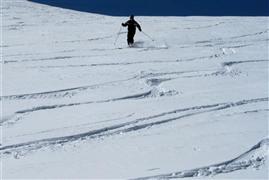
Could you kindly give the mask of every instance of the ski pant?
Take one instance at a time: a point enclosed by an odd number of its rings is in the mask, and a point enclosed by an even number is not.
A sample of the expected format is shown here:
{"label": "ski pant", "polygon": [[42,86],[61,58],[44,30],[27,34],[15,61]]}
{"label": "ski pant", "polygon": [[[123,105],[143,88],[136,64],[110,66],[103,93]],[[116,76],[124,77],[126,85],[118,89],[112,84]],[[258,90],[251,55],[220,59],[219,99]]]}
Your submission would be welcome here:
{"label": "ski pant", "polygon": [[135,33],[131,32],[128,32],[127,37],[127,41],[128,45],[135,43],[134,42],[134,37]]}

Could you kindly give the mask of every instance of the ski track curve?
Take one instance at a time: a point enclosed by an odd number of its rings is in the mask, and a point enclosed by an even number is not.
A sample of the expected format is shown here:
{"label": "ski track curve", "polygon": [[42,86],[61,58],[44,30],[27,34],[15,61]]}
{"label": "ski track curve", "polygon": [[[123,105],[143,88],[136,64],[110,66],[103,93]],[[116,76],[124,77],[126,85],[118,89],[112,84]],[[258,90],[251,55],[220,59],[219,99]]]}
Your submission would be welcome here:
{"label": "ski track curve", "polygon": [[15,63],[21,63],[34,62],[38,62],[43,61],[41,62],[48,61],[59,61],[70,60],[74,58],[83,58],[100,57],[106,56],[109,54],[103,54],[101,55],[81,55],[65,56],[58,56],[42,58],[34,59],[30,59],[14,60],[8,60],[4,61],[4,64]]}
{"label": "ski track curve", "polygon": [[75,106],[90,104],[95,103],[101,103],[112,102],[124,100],[137,99],[139,99],[147,97],[153,92],[151,90],[143,93],[131,95],[117,98],[110,99],[97,101],[90,101],[74,103],[66,104],[51,105],[47,106],[40,106],[28,109],[22,110],[15,112],[15,114],[22,114],[32,112],[43,110],[53,109],[66,107]]}
{"label": "ski track curve", "polygon": [[[119,101],[124,100],[132,100],[146,98],[150,97],[167,96],[173,96],[179,93],[176,91],[172,90],[165,92],[161,92],[157,87],[163,82],[168,81],[180,78],[192,78],[214,76],[223,75],[232,75],[230,76],[238,75],[242,72],[236,72],[232,71],[227,73],[227,67],[230,67],[234,65],[246,63],[259,63],[268,62],[269,60],[246,60],[244,61],[231,61],[222,63],[222,68],[219,70],[211,71],[213,70],[193,71],[165,72],[164,73],[160,72],[156,73],[144,73],[137,75],[132,78],[127,79],[123,80],[109,82],[95,85],[79,87],[61,90],[40,93],[28,94],[16,95],[6,96],[0,97],[0,100],[25,99],[50,98],[54,98],[61,97],[61,98],[74,96],[80,92],[88,89],[97,88],[98,86],[105,85],[122,82],[130,80],[137,78],[141,79],[145,79],[146,84],[150,86],[152,90],[138,94],[104,100],[80,102],[65,104],[46,105],[34,107],[29,109],[20,110],[14,113],[14,115],[1,121],[0,125],[9,121],[17,115],[39,111],[44,110],[60,108],[90,104],[95,103],[103,103]],[[179,76],[172,78],[160,78],[167,75],[174,75]],[[196,73],[200,72],[203,74],[193,75],[183,75],[189,73]]]}
{"label": "ski track curve", "polygon": [[199,41],[194,42],[194,44],[189,44],[185,44],[187,45],[180,47],[182,48],[186,48],[193,47],[193,46],[194,45],[194,47],[216,47],[214,46],[221,45],[219,46],[225,45],[225,47],[230,47],[226,44],[242,44],[240,45],[230,45],[231,47],[236,48],[240,48],[254,45],[255,42],[268,42],[269,39],[265,36],[265,38],[263,39],[254,39],[256,40],[249,39],[241,40],[242,38],[263,35],[269,32],[269,29],[266,29],[266,30],[250,34],[248,34],[237,36],[229,37],[225,38],[221,38],[211,39]]}
{"label": "ski track curve", "polygon": [[[219,103],[210,105],[204,105],[191,107],[187,108],[179,109],[150,116],[137,119],[127,122],[106,127],[100,129],[92,130],[88,132],[71,135],[67,136],[50,138],[15,144],[0,147],[0,151],[2,155],[10,155],[13,151],[17,155],[21,153],[23,157],[23,155],[29,152],[40,149],[45,147],[57,145],[64,145],[64,144],[80,140],[87,140],[97,138],[102,138],[136,131],[172,122],[183,118],[197,115],[210,112],[223,110],[229,108],[236,107],[248,104],[253,103],[265,102],[269,100],[268,96],[265,98],[261,98],[245,100],[234,102]],[[181,113],[183,112],[187,112],[186,114],[180,115],[176,117],[170,118],[165,118],[167,115]],[[138,123],[142,123],[145,121],[150,121],[150,120],[154,122],[137,125]],[[163,117],[165,119],[160,120],[156,119]]]}
{"label": "ski track curve", "polygon": [[264,165],[268,158],[269,138],[265,138],[259,142],[247,151],[235,158],[224,162],[207,166],[194,169],[188,170],[179,171],[166,174],[157,175],[153,176],[137,178],[131,180],[139,180],[160,179],[173,179],[177,178],[198,177],[204,177],[213,176],[224,173],[228,173],[249,168],[255,168],[257,169]]}
{"label": "ski track curve", "polygon": [[[47,105],[39,106],[27,109],[17,111],[12,115],[8,117],[4,118],[0,120],[0,125],[2,125],[9,122],[9,121],[13,119],[13,117],[16,117],[16,119],[21,119],[21,116],[25,115],[23,114],[31,113],[39,111],[54,109],[62,108],[67,107],[84,105],[91,104],[96,103],[94,104],[102,103],[113,102],[125,100],[133,100],[156,96],[156,93],[152,90],[148,90],[150,91],[143,92],[143,93],[126,96],[122,97],[109,99],[96,101],[74,102],[76,103],[63,104]],[[12,121],[16,122],[19,120],[14,120]],[[20,117],[17,117],[18,116]]]}
{"label": "ski track curve", "polygon": [[[25,94],[18,94],[14,95],[0,96],[0,101],[3,100],[9,100],[30,99],[36,99],[40,98],[41,99],[48,98],[69,97],[73,96],[77,94],[82,91],[84,91],[90,89],[98,88],[98,87],[116,83],[119,83],[131,80],[138,78],[146,78],[150,76],[152,77],[156,76],[171,75],[180,75],[186,73],[190,73],[199,72],[197,71],[179,71],[181,72],[152,73],[141,75],[136,75],[133,77],[127,79],[119,80],[108,82],[97,84],[85,86],[63,89],[51,91],[33,93]],[[123,63],[121,64],[127,65],[131,64],[150,63],[159,63],[176,62],[191,61],[197,59],[199,59],[212,58],[213,56],[205,56],[197,58],[193,58],[182,60],[163,61],[143,62]],[[122,63],[107,63],[103,64],[93,64],[89,66],[98,66],[115,65],[119,65]],[[214,56],[218,56],[219,55],[214,55]],[[84,66],[82,65],[77,65],[80,66]]]}
{"label": "ski track curve", "polygon": [[265,29],[267,30],[256,32],[257,33],[252,33],[243,35],[230,37],[230,39],[236,39],[240,38],[249,37],[256,36],[268,33],[269,31],[269,29]]}
{"label": "ski track curve", "polygon": [[267,59],[263,59],[265,60],[251,60],[237,61],[231,61],[222,63],[223,66],[229,66],[229,67],[234,65],[246,63],[253,63],[268,62],[269,60]]}
{"label": "ski track curve", "polygon": [[[223,76],[228,75],[235,76],[233,75],[238,75],[242,72],[233,72],[235,71],[228,72],[228,69],[226,68],[229,68],[235,65],[247,63],[265,63],[269,62],[269,60],[265,59],[261,59],[263,60],[254,60],[236,61],[232,61],[221,63],[221,68],[219,69],[214,70],[212,69],[204,70],[184,71],[165,72],[149,73],[145,73],[140,76],[141,80],[143,78],[148,78],[146,81],[149,85],[163,82],[180,78],[193,78],[200,77],[217,76],[221,75]],[[160,77],[165,76],[171,76],[169,75],[174,75],[177,77],[169,78],[171,77],[162,78]],[[192,73],[201,73],[197,75],[192,75]]]}
{"label": "ski track curve", "polygon": [[215,27],[226,23],[224,22],[219,22],[217,23],[203,26],[191,27],[183,28],[189,30],[196,29],[194,30],[203,29]]}
{"label": "ski track curve", "polygon": [[197,44],[201,44],[208,43],[212,43],[216,41],[217,41],[217,42],[221,40],[222,41],[227,40],[231,40],[238,39],[246,37],[256,36],[265,34],[269,32],[269,29],[265,29],[267,30],[257,32],[255,33],[248,34],[237,36],[228,37],[224,39],[220,38],[215,39],[211,39],[202,41],[198,41],[194,43]]}
{"label": "ski track curve", "polygon": [[72,40],[60,41],[56,41],[53,43],[79,43],[84,42],[97,41],[111,38],[114,36],[112,35],[108,35],[110,36],[96,37],[85,39],[78,39]]}
{"label": "ski track curve", "polygon": [[[92,64],[76,65],[56,66],[41,66],[38,68],[55,68],[70,67],[74,68],[75,67],[87,67],[92,66],[90,67],[101,66],[122,66],[140,64],[162,63],[174,63],[190,61],[208,59],[216,58],[221,57],[227,55],[224,53],[220,53],[218,54],[214,54],[209,56],[205,56],[190,58],[179,60],[180,59],[172,60],[165,60],[145,61],[134,62],[114,63],[110,63]],[[66,89],[53,91],[49,92],[45,92],[29,94],[13,95],[0,97],[0,100],[5,99],[10,99],[8,100],[15,99],[23,99],[27,98],[31,99],[42,98],[50,98],[65,97],[69,97],[73,96],[79,92],[80,91],[86,90],[92,87],[93,86],[83,86],[85,87],[81,87]],[[19,62],[34,61],[55,60],[61,60],[74,58],[76,56],[56,56],[58,57],[49,58],[45,58],[33,60],[22,60]],[[12,62],[17,62],[15,61],[9,61]],[[4,62],[7,63],[9,62]]]}
{"label": "ski track curve", "polygon": [[22,119],[21,115],[22,116],[28,113],[33,113],[33,112],[46,110],[62,108],[67,107],[84,105],[91,104],[96,103],[94,104],[103,103],[114,102],[118,101],[129,100],[137,100],[141,99],[148,98],[163,96],[170,96],[177,95],[177,92],[172,91],[162,92],[157,88],[155,87],[154,86],[151,90],[137,94],[129,95],[122,97],[115,98],[103,100],[93,101],[78,102],[66,104],[65,104],[46,105],[34,107],[27,109],[17,111],[12,115],[8,117],[6,117],[0,120],[0,125],[2,125],[9,122],[15,117],[17,119],[12,121],[17,123],[18,119]]}
{"label": "ski track curve", "polygon": [[12,95],[4,96],[0,96],[0,100],[11,100],[28,99],[36,99],[40,98],[40,99],[44,98],[48,98],[67,97],[73,96],[78,93],[89,89],[93,89],[97,88],[101,86],[104,86],[112,84],[119,83],[131,80],[137,78],[135,77],[137,76],[125,79],[113,81],[90,85],[77,87],[71,88],[63,89],[52,91],[41,92],[37,93],[23,94]]}
{"label": "ski track curve", "polygon": [[[191,61],[208,59],[217,58],[227,55],[223,53],[217,53],[211,55],[195,57],[191,58],[180,59],[172,60],[162,60],[146,61],[126,62],[105,63],[96,63],[88,64],[72,65],[52,66],[29,66],[32,68],[73,68],[90,67],[109,66],[125,66],[129,65],[146,64],[154,64],[169,63],[173,63],[186,62]],[[107,55],[94,55],[90,56],[84,55],[86,56],[59,56],[46,58],[34,59],[26,59],[17,61],[15,60],[4,61],[5,64],[12,63],[19,63],[35,61],[46,61],[59,60],[63,60],[75,58],[92,57],[105,56]],[[149,49],[145,47],[143,51]],[[104,49],[100,49],[100,51],[104,51]],[[167,49],[165,48],[160,48],[163,49]]]}

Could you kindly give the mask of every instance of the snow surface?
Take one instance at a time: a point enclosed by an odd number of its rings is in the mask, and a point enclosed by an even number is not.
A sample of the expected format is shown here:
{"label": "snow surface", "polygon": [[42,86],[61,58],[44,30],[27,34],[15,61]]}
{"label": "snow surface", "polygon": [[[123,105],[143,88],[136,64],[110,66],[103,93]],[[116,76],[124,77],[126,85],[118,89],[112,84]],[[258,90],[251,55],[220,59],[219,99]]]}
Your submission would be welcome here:
{"label": "snow surface", "polygon": [[3,35],[1,67],[2,79],[1,112],[1,178],[98,178],[151,179],[182,178],[186,177],[219,179],[228,178],[255,178],[268,179],[268,99],[268,17],[135,17],[141,24],[143,31],[152,37],[154,42],[142,33],[137,32],[135,47],[129,48],[126,44],[126,29],[121,29],[118,41],[114,44],[121,22],[127,21],[127,17],[113,17],[67,10],[34,3],[23,0],[4,0],[2,5],[3,13],[3,21],[2,25]]}

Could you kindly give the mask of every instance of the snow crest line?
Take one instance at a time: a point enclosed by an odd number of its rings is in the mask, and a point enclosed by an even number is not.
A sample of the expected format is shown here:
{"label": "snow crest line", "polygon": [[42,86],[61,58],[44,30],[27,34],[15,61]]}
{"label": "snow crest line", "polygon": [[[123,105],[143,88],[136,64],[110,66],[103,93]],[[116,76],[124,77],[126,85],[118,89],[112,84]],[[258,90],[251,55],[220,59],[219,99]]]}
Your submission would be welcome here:
{"label": "snow crest line", "polygon": [[[269,100],[268,96],[267,98],[260,98],[247,100],[243,100],[233,103],[221,103],[209,105],[196,106],[187,108],[174,110],[169,112],[165,112],[160,114],[155,115],[134,120],[129,122],[118,124],[107,127],[102,128],[83,133],[73,135],[36,140],[28,142],[4,146],[0,147],[0,152],[5,155],[12,154],[12,152],[20,153],[24,152],[28,152],[40,149],[44,147],[56,145],[63,145],[67,143],[72,142],[79,140],[84,140],[103,137],[107,137],[111,136],[139,130],[154,126],[159,125],[170,122],[187,117],[209,112],[221,110],[238,106],[245,105],[251,103],[255,103],[267,101]],[[192,111],[191,112],[172,118],[161,120],[153,120],[167,115],[174,114],[188,111]],[[139,125],[135,125],[144,121],[150,121],[154,121],[149,123]]]}
{"label": "snow crest line", "polygon": [[212,176],[224,173],[229,173],[234,171],[241,170],[248,168],[253,168],[257,169],[263,165],[264,165],[265,161],[267,161],[268,156],[269,138],[265,138],[251,148],[251,149],[235,158],[224,162],[207,166],[199,168],[188,170],[181,171],[165,174],[152,176],[133,179],[134,180],[138,180],[159,179],[167,179],[178,178],[197,177],[201,177]]}

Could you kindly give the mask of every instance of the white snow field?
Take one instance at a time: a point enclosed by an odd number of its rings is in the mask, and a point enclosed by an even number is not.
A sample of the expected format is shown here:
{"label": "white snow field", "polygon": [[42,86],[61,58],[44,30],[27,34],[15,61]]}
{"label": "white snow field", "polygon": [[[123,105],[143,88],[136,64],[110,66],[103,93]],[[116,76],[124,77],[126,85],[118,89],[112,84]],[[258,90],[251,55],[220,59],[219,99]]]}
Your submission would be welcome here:
{"label": "white snow field", "polygon": [[114,44],[122,22],[126,21],[129,17],[114,17],[68,10],[34,3],[24,0],[3,0],[2,31],[1,105],[2,111],[0,120],[2,133],[1,151],[1,178],[45,178],[130,179],[167,179],[171,178],[240,179],[268,179],[268,115],[269,111],[268,104],[268,44],[269,36],[268,17],[136,17],[144,32],[153,37],[153,42],[141,32],[137,32],[134,47],[128,48],[126,41],[126,28],[122,28],[118,40]]}

